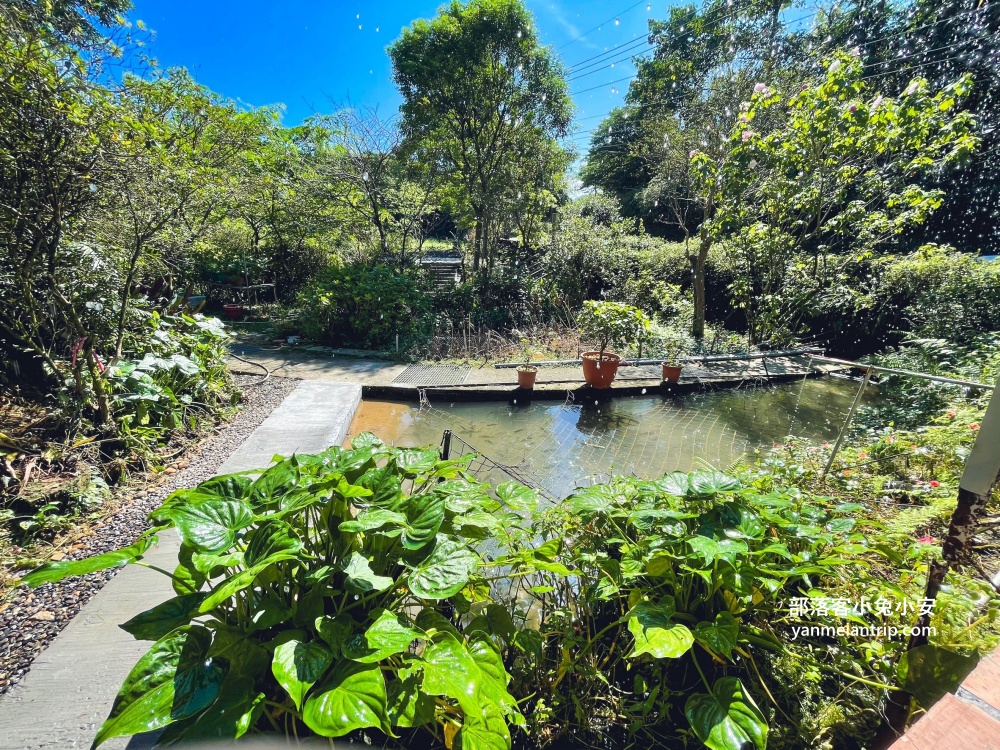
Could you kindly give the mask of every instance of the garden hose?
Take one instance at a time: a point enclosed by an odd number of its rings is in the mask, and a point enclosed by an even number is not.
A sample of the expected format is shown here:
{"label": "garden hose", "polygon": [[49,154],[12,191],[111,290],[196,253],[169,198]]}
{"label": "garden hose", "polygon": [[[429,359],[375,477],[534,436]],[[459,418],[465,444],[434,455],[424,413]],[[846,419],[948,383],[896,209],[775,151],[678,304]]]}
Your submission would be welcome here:
{"label": "garden hose", "polygon": [[265,365],[245,358],[230,351],[230,356],[240,361],[259,368],[263,370],[264,374],[261,380],[246,386],[244,389],[248,388],[259,387],[269,379],[272,373]]}

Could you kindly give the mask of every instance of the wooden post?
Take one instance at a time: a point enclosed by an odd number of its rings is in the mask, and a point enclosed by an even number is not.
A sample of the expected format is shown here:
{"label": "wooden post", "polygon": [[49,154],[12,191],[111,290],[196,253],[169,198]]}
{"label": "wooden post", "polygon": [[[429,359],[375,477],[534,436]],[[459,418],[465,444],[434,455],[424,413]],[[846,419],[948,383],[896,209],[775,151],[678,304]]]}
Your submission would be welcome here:
{"label": "wooden post", "polygon": [[[973,553],[971,543],[990,495],[1000,478],[1000,381],[998,381],[967,462],[959,488],[956,508],[951,519],[948,533],[942,545],[942,560],[932,562],[929,569],[924,600],[935,600],[951,567],[968,563]],[[898,691],[890,694],[885,707],[884,720],[875,743],[876,748],[887,748],[904,732],[909,717],[911,698],[910,694]],[[920,616],[907,646],[907,651],[928,644],[927,630],[932,616],[929,612]]]}

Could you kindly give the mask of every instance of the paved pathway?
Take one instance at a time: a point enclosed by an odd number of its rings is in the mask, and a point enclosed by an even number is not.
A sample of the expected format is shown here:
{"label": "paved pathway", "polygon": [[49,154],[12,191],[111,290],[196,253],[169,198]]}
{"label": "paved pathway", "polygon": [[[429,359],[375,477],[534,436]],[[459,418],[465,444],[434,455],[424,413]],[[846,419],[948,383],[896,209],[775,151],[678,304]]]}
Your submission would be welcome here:
{"label": "paved pathway", "polygon": [[[408,365],[376,359],[363,359],[335,354],[325,356],[288,347],[264,348],[248,344],[235,344],[233,352],[267,367],[274,376],[359,383],[365,386],[391,386],[407,369]],[[810,362],[807,357],[798,356],[764,360],[714,362],[685,365],[681,381],[714,383],[747,379],[805,374],[807,369],[831,371],[844,370],[843,366]],[[454,365],[421,366],[427,380],[423,382],[408,382],[400,387],[416,388],[425,385],[434,385],[434,372],[466,370],[452,385],[493,387],[517,385],[516,368],[498,368],[489,363],[457,369]],[[565,366],[547,366],[539,368],[536,381],[537,386],[554,385],[574,386],[583,384],[582,368],[578,365]],[[661,372],[659,366],[621,367],[615,382],[620,386],[629,382],[660,382]],[[250,374],[259,373],[259,369],[234,359],[231,363],[235,369]]]}
{"label": "paved pathway", "polygon": [[[150,643],[136,641],[117,626],[135,615],[174,595],[167,576],[139,566],[128,566],[106,584],[36,660],[27,676],[0,700],[0,750],[26,750],[88,748],[98,728],[108,714],[120,684]],[[343,442],[361,398],[360,385],[303,381],[218,469],[220,474],[259,468],[269,464],[273,455],[318,451]],[[144,557],[149,564],[169,570],[175,566],[179,543],[175,534],[162,534],[159,546]],[[134,750],[149,746],[138,739],[131,743],[122,737],[108,742],[101,748]]]}
{"label": "paved pathway", "polygon": [[984,657],[973,672],[965,679],[955,694],[947,694],[911,727],[909,731],[892,745],[891,750],[1000,750],[1000,648]]}

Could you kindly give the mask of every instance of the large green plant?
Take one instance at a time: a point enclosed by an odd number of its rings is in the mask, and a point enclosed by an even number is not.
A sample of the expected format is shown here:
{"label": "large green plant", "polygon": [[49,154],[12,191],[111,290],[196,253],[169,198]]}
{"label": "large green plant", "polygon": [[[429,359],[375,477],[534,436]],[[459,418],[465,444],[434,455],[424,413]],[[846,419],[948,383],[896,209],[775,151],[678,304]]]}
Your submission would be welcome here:
{"label": "large green plant", "polygon": [[309,336],[327,343],[385,350],[394,346],[398,334],[401,346],[407,348],[428,335],[433,326],[430,298],[419,281],[411,276],[396,274],[389,266],[380,265],[373,267],[355,265],[346,267],[325,269],[304,288],[299,297],[303,332]]}
{"label": "large green plant", "polygon": [[610,346],[634,346],[641,342],[647,334],[651,325],[647,316],[638,308],[625,304],[613,302],[600,302],[589,300],[584,302],[583,308],[579,314],[577,320],[582,337],[599,342],[599,356],[603,357],[605,350]]}
{"label": "large green plant", "polygon": [[[180,535],[179,563],[171,575],[176,596],[131,619],[121,627],[139,639],[156,641],[129,674],[95,740],[95,747],[113,737],[165,729],[162,742],[236,737],[261,728],[336,737],[363,730],[389,737],[421,726],[454,747],[504,750],[511,746],[507,725],[521,720],[492,631],[504,619],[491,608],[478,571],[483,562],[473,545],[499,530],[505,518],[485,487],[462,478],[466,461],[441,461],[434,450],[389,449],[372,435],[361,435],[351,451],[334,447],[320,454],[283,459],[256,477],[246,473],[217,477],[193,489],[174,492],[151,517],[154,527],[128,548],[79,561],[47,563],[23,579],[32,586],[137,561],[168,528]],[[457,629],[455,611],[468,612],[474,599],[479,616]]]}
{"label": "large green plant", "polygon": [[[857,518],[863,506],[785,489],[766,476],[750,484],[712,470],[675,474],[653,481],[622,478],[578,491],[538,518],[529,539],[509,540],[511,571],[530,580],[511,597],[526,619],[539,612],[544,623],[533,641],[514,652],[512,692],[521,700],[531,735],[580,747],[600,742],[620,746],[691,747],[692,735],[711,750],[763,750],[776,729],[783,747],[813,747],[831,734],[865,739],[878,723],[877,706],[898,680],[925,685],[924,702],[940,695],[957,670],[932,671],[931,663],[968,664],[968,642],[945,637],[927,649],[927,664],[897,662],[906,640],[838,632],[845,624],[902,628],[915,618],[899,606],[908,596],[918,598],[928,547],[888,537],[878,523]],[[792,600],[822,601],[823,597],[847,602],[845,614],[796,612]],[[966,582],[948,589],[963,606],[974,604],[984,587],[962,593]],[[856,613],[854,604],[881,599],[891,603],[886,613]],[[945,621],[953,614],[943,609],[933,621],[942,633],[952,632]],[[831,627],[829,636],[793,631],[802,626]]]}

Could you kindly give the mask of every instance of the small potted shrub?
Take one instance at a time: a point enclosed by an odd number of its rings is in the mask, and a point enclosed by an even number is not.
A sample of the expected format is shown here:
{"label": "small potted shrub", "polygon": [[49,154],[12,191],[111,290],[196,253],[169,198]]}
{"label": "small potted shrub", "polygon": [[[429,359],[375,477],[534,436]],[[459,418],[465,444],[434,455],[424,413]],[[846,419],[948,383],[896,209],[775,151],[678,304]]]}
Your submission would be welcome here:
{"label": "small potted shrub", "polygon": [[595,388],[608,388],[614,379],[621,360],[620,355],[607,351],[608,346],[634,346],[644,339],[650,329],[650,322],[647,316],[638,308],[620,303],[586,301],[577,319],[582,337],[599,341],[599,350],[583,352],[582,357],[584,376],[587,383]]}
{"label": "small potted shrub", "polygon": [[530,364],[532,357],[532,353],[529,346],[530,341],[522,337],[521,342],[524,355],[524,364],[517,367],[518,387],[522,389],[529,390],[533,389],[535,384],[538,368]]}
{"label": "small potted shrub", "polygon": [[662,375],[663,381],[673,384],[678,384],[682,372],[683,366],[679,359],[682,348],[681,342],[676,341],[670,341],[666,349],[665,357],[662,363]]}

